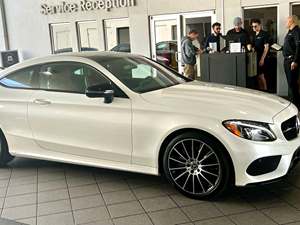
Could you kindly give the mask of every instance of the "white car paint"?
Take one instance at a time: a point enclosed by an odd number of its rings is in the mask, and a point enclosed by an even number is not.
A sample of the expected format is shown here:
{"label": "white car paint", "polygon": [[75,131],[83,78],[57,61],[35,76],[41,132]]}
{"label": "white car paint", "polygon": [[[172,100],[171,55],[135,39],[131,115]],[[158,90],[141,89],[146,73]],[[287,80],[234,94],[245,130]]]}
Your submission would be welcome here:
{"label": "white car paint", "polygon": [[[170,134],[178,130],[188,128],[200,129],[209,133],[218,139],[226,148],[233,162],[236,185],[241,186],[251,183],[266,181],[284,176],[288,171],[293,154],[300,145],[300,137],[290,141],[285,140],[280,128],[282,122],[298,114],[298,110],[289,102],[279,97],[272,95],[236,87],[212,84],[195,81],[160,90],[139,94],[132,91],[123,84],[107,70],[97,63],[85,57],[92,53],[83,54],[66,54],[30,60],[12,67],[0,73],[0,78],[14,71],[33,65],[61,61],[71,61],[85,63],[95,68],[103,73],[124,91],[128,95],[128,99],[115,98],[112,104],[104,104],[100,99],[91,99],[84,95],[36,90],[28,90],[12,89],[0,86],[0,127],[3,131],[7,139],[11,155],[72,163],[159,175],[159,165],[158,158],[162,143]],[[275,142],[256,142],[236,137],[223,127],[222,122],[230,119],[238,119],[256,121],[269,123],[277,138]],[[250,163],[259,158],[278,154],[283,156],[278,169],[271,173],[254,177],[247,174],[246,170]],[[49,101],[53,104],[34,104],[38,100]]]}

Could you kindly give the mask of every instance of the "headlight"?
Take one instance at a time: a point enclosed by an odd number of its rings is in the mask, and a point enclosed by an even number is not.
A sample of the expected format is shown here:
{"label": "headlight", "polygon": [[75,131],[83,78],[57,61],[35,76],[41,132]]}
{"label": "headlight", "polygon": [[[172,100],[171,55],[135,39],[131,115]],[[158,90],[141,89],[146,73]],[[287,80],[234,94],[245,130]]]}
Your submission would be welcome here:
{"label": "headlight", "polygon": [[230,120],[228,121],[224,121],[223,124],[229,131],[239,137],[254,141],[259,141],[268,142],[276,140],[276,136],[275,135],[271,130],[268,124],[266,123],[247,121]]}

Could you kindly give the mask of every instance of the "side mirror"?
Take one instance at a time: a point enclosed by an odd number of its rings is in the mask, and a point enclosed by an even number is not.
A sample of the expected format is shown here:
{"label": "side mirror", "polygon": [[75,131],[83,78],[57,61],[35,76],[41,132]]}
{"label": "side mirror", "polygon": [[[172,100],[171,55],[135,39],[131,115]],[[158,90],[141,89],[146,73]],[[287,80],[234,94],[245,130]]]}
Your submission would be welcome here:
{"label": "side mirror", "polygon": [[109,104],[113,102],[114,96],[114,91],[112,90],[98,91],[87,89],[86,92],[86,96],[90,98],[104,98],[104,102],[105,104]]}

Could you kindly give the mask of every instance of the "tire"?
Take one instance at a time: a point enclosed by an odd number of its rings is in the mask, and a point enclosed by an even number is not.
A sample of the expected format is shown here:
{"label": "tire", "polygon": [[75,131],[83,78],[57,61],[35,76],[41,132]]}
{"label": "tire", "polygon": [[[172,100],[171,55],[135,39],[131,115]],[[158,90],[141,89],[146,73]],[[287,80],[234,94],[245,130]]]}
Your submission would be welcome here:
{"label": "tire", "polygon": [[163,163],[164,173],[170,183],[175,186],[176,189],[184,195],[190,198],[203,200],[212,199],[220,196],[227,188],[230,182],[230,163],[228,158],[225,153],[226,149],[219,143],[212,138],[201,133],[189,132],[180,135],[176,137],[168,144],[164,154]]}
{"label": "tire", "polygon": [[4,167],[12,160],[13,160],[14,157],[9,154],[9,151],[7,142],[5,137],[2,131],[0,131],[0,167]]}

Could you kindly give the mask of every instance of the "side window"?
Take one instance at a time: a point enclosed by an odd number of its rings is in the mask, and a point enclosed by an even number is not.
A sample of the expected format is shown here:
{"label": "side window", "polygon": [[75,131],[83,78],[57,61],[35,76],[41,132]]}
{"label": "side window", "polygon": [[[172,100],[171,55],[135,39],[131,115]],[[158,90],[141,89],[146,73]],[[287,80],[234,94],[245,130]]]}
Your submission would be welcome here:
{"label": "side window", "polygon": [[[91,67],[87,65],[79,63],[67,62],[60,63],[53,63],[42,66],[40,72],[40,88],[45,90],[49,90],[65,92],[77,93],[84,94],[88,88],[97,91],[104,91],[110,89],[115,86],[112,83],[112,82],[105,77],[99,72]],[[120,97],[118,95],[120,90],[116,87],[116,97]]]}
{"label": "side window", "polygon": [[10,74],[1,79],[0,82],[2,85],[13,88],[28,89],[32,89],[39,88],[38,81],[38,73],[39,67],[35,66],[34,67],[30,67],[25,69],[22,69],[16,72]]}

